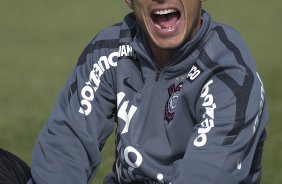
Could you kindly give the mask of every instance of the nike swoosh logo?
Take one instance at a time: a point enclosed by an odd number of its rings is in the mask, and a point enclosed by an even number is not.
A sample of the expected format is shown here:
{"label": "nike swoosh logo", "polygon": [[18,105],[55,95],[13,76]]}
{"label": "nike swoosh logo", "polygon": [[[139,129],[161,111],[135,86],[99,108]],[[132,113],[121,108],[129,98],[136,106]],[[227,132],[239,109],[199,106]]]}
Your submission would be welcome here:
{"label": "nike swoosh logo", "polygon": [[123,84],[131,89],[136,92],[138,92],[130,83],[128,80],[128,77],[123,80]]}

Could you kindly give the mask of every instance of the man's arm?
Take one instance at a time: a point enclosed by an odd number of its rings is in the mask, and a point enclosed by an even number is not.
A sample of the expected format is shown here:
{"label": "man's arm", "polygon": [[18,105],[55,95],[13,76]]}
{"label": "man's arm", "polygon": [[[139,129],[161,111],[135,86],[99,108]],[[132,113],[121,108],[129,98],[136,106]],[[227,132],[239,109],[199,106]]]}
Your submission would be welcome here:
{"label": "man's arm", "polygon": [[101,158],[100,152],[107,138],[111,133],[113,129],[113,123],[114,117],[113,112],[115,105],[115,94],[113,84],[112,72],[111,68],[103,68],[97,64],[99,57],[95,56],[89,46],[82,54],[76,67],[69,78],[57,100],[55,107],[46,124],[39,135],[34,148],[31,169],[33,179],[35,183],[41,183],[60,184],[64,183],[71,184],[78,184],[88,183],[94,175],[100,162]]}
{"label": "man's arm", "polygon": [[231,87],[217,77],[214,77],[206,83],[202,90],[196,107],[200,116],[200,120],[195,127],[195,132],[188,143],[186,152],[183,159],[180,162],[176,170],[175,177],[173,184],[201,184],[205,183],[222,184],[237,184],[247,178],[251,181],[260,179],[260,162],[263,142],[265,137],[264,129],[267,116],[267,111],[265,105],[264,89],[257,76],[254,76],[254,81],[249,92],[245,88],[238,89]]}

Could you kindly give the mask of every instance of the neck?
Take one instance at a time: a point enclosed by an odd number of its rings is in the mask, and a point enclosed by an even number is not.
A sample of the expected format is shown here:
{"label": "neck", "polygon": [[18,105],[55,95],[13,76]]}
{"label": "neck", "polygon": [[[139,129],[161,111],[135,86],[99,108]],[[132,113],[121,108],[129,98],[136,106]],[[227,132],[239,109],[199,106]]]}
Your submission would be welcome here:
{"label": "neck", "polygon": [[170,61],[174,51],[173,49],[163,49],[156,47],[155,46],[153,50],[152,48],[152,53],[154,57],[154,60],[159,67],[162,68],[167,65]]}
{"label": "neck", "polygon": [[[157,46],[152,42],[154,41],[149,40],[149,44],[154,58],[154,62],[161,68],[162,68],[168,64],[169,64],[174,53],[177,48],[173,48],[167,49],[161,48]],[[199,16],[199,21],[197,21],[195,25],[192,30],[193,30],[189,36],[188,36],[187,40],[189,41],[195,34],[200,28],[201,26],[201,19]],[[182,44],[185,42],[184,40]]]}

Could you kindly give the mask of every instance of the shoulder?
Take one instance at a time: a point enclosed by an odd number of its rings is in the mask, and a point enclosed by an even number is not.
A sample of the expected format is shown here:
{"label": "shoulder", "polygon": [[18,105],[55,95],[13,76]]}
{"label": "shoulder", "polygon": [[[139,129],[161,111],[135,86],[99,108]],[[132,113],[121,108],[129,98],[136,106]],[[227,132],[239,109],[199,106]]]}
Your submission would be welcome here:
{"label": "shoulder", "polygon": [[114,25],[107,28],[106,28],[97,34],[96,36],[91,42],[91,43],[87,46],[92,48],[90,50],[108,49],[113,49],[118,48],[120,31],[121,27],[121,23],[118,23]]}
{"label": "shoulder", "polygon": [[107,57],[112,53],[113,53],[117,52],[119,44],[119,37],[121,25],[121,23],[117,23],[117,24],[111,26],[104,29],[97,34],[86,46],[80,56],[78,60],[78,65],[81,65],[85,63],[92,63],[92,64],[96,62],[102,57]]}
{"label": "shoulder", "polygon": [[118,48],[120,42],[124,42],[124,39],[129,39],[132,37],[132,33],[136,28],[136,23],[135,16],[131,13],[127,15],[126,15],[123,21],[106,28],[99,32],[93,40],[92,39],[91,45],[93,45],[94,49],[101,49],[99,48],[111,49]]}
{"label": "shoulder", "polygon": [[225,24],[221,24],[216,22],[212,22],[212,25],[210,31],[210,35],[206,42],[203,50],[209,58],[209,59],[222,66],[226,66],[230,68],[231,66],[235,67],[244,68],[250,68],[251,70],[255,69],[253,58],[246,43],[241,35],[237,30],[230,26]]}
{"label": "shoulder", "polygon": [[[229,51],[234,54],[235,54],[235,56],[241,55],[245,57],[250,57],[251,55],[248,48],[247,44],[244,40],[241,34],[233,27],[228,25],[215,22],[213,22],[212,25],[211,32],[212,34],[211,39],[208,44],[213,47],[215,46],[215,45],[222,50]],[[223,54],[219,52],[217,52],[219,53],[215,52],[217,54]],[[249,58],[246,60],[250,60]]]}
{"label": "shoulder", "polygon": [[113,25],[104,29],[98,33],[92,41],[92,43],[94,43],[98,41],[105,40],[105,41],[110,40],[117,40],[119,38],[120,32],[121,27],[122,23],[117,23]]}
{"label": "shoulder", "polygon": [[125,43],[130,41],[134,35],[136,28],[136,21],[135,17],[133,13],[129,13],[131,14],[126,15],[123,21],[119,23],[113,25],[104,29],[97,34],[85,48],[81,55],[79,60],[81,60],[81,56],[85,61],[85,57],[90,54],[96,58],[102,56],[109,55],[113,53],[115,54],[118,53],[120,43]]}
{"label": "shoulder", "polygon": [[244,86],[245,82],[251,87],[254,83],[254,79],[257,79],[256,68],[255,63],[251,54],[244,40],[238,31],[236,31],[233,27],[223,24],[213,22],[210,31],[210,35],[207,39],[205,44],[200,53],[199,57],[200,61],[203,65],[203,67],[207,70],[209,74],[219,79],[223,82],[228,86],[234,83],[234,86]]}
{"label": "shoulder", "polygon": [[221,23],[215,22],[213,22],[212,25],[212,30],[216,32],[214,33],[220,34],[218,35],[226,34],[226,37],[227,35],[229,39],[235,38],[238,39],[238,38],[243,39],[241,35],[238,30],[237,30],[233,27],[229,25]]}

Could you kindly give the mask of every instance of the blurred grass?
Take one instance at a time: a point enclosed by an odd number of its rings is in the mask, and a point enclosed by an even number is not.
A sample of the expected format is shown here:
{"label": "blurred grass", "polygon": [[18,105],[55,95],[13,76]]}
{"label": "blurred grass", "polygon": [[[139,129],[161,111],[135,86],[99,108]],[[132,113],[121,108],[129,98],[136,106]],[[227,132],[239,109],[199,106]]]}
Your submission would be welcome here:
{"label": "blurred grass", "polygon": [[[31,152],[37,135],[47,118],[55,101],[56,97],[70,72],[74,66],[78,57],[85,46],[101,29],[120,21],[129,10],[122,0],[115,1],[109,0],[98,1],[88,0],[77,1],[71,0],[27,0],[23,1],[11,0],[1,0],[0,11],[0,146],[16,154],[30,164]],[[279,121],[282,117],[281,109],[282,101],[280,97],[282,93],[281,73],[282,65],[281,48],[280,43],[282,39],[282,25],[280,19],[282,2],[277,0],[264,1],[260,0],[239,0],[235,1],[217,0],[209,0],[204,3],[204,8],[208,10],[214,19],[220,22],[224,22],[236,28],[246,40],[257,64],[258,69],[265,85],[270,113],[270,120],[267,128],[268,138],[265,145],[263,161],[264,172],[262,182],[264,184],[280,184],[282,180],[282,157],[282,151],[280,147],[282,140],[280,133],[282,126]],[[111,170],[113,158],[113,138],[111,138],[103,151],[103,163],[93,183],[101,183],[105,173]]]}

